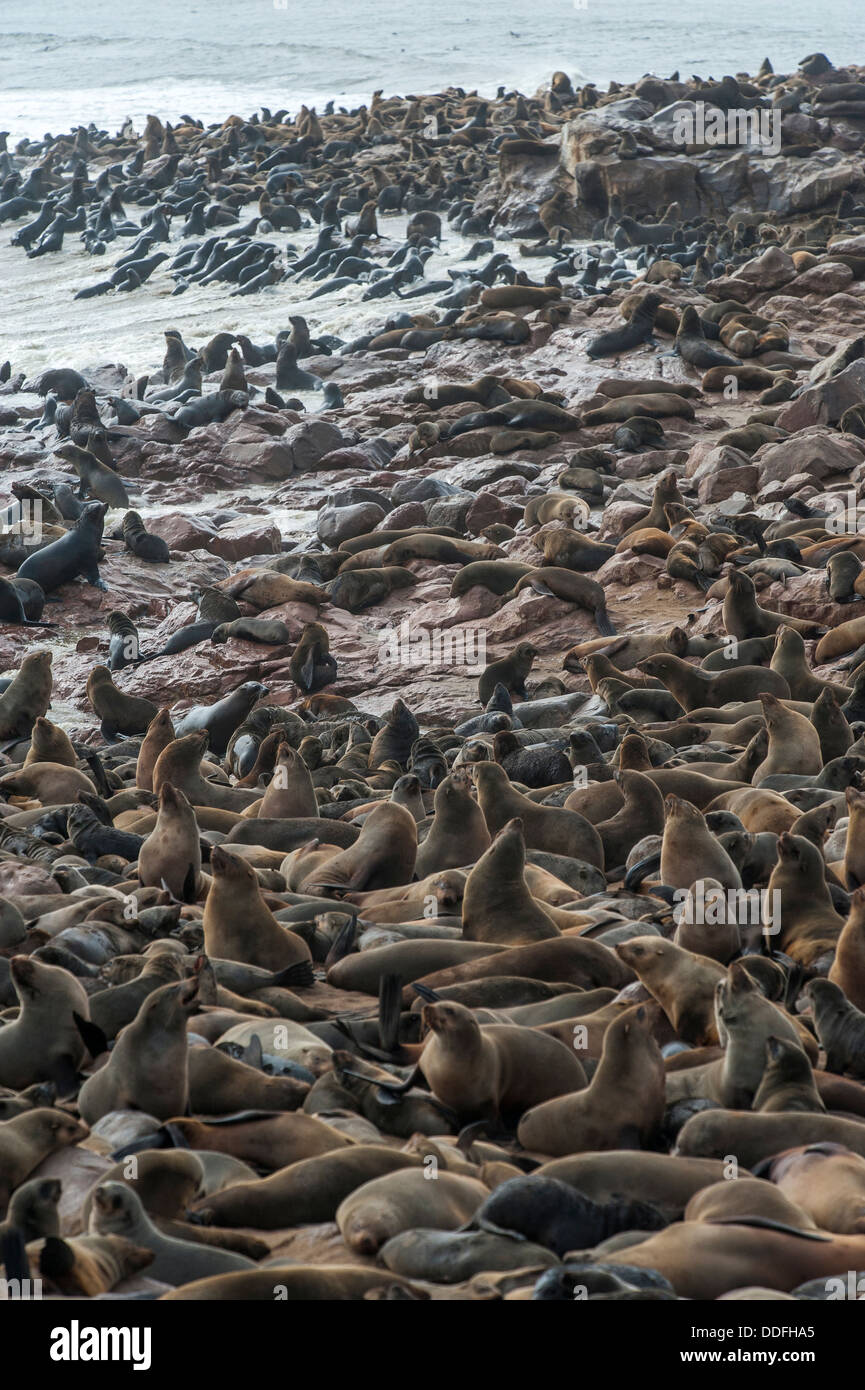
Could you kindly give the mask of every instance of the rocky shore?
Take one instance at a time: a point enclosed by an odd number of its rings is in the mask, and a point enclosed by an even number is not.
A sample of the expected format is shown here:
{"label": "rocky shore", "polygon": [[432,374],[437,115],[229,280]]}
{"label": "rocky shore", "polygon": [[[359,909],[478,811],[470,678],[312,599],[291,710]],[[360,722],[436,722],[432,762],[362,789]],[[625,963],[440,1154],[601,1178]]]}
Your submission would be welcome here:
{"label": "rocky shore", "polygon": [[[0,153],[0,254],[32,276],[50,263],[60,328],[45,353],[27,345],[0,368],[0,613],[0,1023],[0,1217],[7,1278],[41,1274],[51,1292],[211,1298],[422,1298],[827,1298],[833,1277],[865,1265],[856,1211],[865,1185],[865,906],[858,873],[865,764],[865,543],[859,513],[865,453],[865,70],[814,54],[796,72],[575,88],[563,72],[537,95],[376,97],[360,111],[284,112],[110,134],[86,127]],[[133,362],[95,338],[128,304],[161,325]],[[759,897],[758,912],[706,917],[704,887]],[[802,1182],[806,1146],[826,1143],[825,1170]],[[741,1182],[722,1182],[726,1155],[737,1155]]]}

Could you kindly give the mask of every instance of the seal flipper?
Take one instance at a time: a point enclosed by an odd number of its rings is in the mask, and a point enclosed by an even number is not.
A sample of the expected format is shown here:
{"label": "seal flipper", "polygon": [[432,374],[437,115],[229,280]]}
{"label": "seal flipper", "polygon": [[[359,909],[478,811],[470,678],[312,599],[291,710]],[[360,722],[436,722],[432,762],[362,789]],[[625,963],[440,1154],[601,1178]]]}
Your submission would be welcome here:
{"label": "seal flipper", "polygon": [[185,876],[182,891],[182,902],[189,904],[195,901],[196,895],[196,887],[197,875],[194,865],[190,863]]}
{"label": "seal flipper", "polygon": [[19,1228],[12,1227],[0,1237],[0,1267],[5,1268],[5,1281],[16,1280],[30,1280],[30,1267],[23,1234]]}
{"label": "seal flipper", "polygon": [[465,1231],[474,1229],[501,1237],[524,1242],[528,1239],[524,1234],[501,1226],[481,1216],[475,1224],[474,1220],[459,1229]]}
{"label": "seal flipper", "polygon": [[[78,744],[73,744],[73,749],[79,757],[86,761],[92,772],[99,794],[103,797],[110,797],[113,793],[103,766],[95,751]],[[107,823],[113,827],[113,819]]]}
{"label": "seal flipper", "polygon": [[617,1146],[622,1149],[628,1149],[639,1150],[643,1148],[642,1137],[638,1128],[634,1125],[625,1125],[619,1132]]}
{"label": "seal flipper", "polygon": [[57,1099],[57,1090],[54,1082],[39,1082],[32,1085],[20,1093],[23,1098],[29,1101],[35,1106],[51,1108]]}
{"label": "seal flipper", "polygon": [[[185,1135],[180,1127],[168,1121],[163,1128],[166,1135],[174,1148],[187,1149],[191,1147]],[[167,1143],[158,1147],[170,1147]]]}
{"label": "seal flipper", "polygon": [[386,1066],[393,1065],[393,1054],[376,1047],[363,1043],[355,1034],[347,1020],[339,1016],[330,1020],[331,1024],[351,1042],[352,1047],[358,1055],[380,1063]]}
{"label": "seal flipper", "polygon": [[[267,987],[287,988],[293,983],[297,983],[297,979],[295,973],[298,969],[298,965],[293,965],[278,972],[275,971],[267,983]],[[303,962],[300,964],[305,967],[308,963]]]}
{"label": "seal flipper", "polygon": [[189,1147],[184,1136],[180,1135],[177,1143],[172,1143],[172,1137],[169,1131],[172,1126],[166,1125],[150,1135],[141,1136],[109,1155],[114,1162],[119,1162],[138,1153],[151,1149],[169,1149],[173,1147]]}
{"label": "seal flipper", "polygon": [[85,568],[83,565],[80,571],[81,576],[87,583],[104,591],[107,591],[108,586],[101,578],[99,573],[98,564],[94,563]]}
{"label": "seal flipper", "polygon": [[811,976],[804,966],[797,961],[789,971],[785,992],[784,1005],[788,1012],[794,1012],[794,1006],[800,991]]}
{"label": "seal flipper", "polygon": [[263,1071],[263,1052],[261,1040],[258,1034],[254,1034],[251,1039],[245,1050],[241,1060],[247,1065],[259,1071]]}
{"label": "seal flipper", "polygon": [[442,997],[438,992],[419,982],[412,982],[412,988],[418,996],[428,1003],[432,1003],[441,1002]]}
{"label": "seal flipper", "polygon": [[484,1138],[488,1136],[489,1125],[487,1119],[482,1119],[465,1126],[457,1135],[456,1146],[466,1157],[470,1159],[470,1151],[476,1139]]}
{"label": "seal flipper", "polygon": [[597,628],[600,633],[605,636],[616,636],[616,630],[612,622],[604,605],[599,605],[594,610],[594,620]]}
{"label": "seal flipper", "polygon": [[311,987],[315,984],[315,980],[312,963],[308,961],[300,961],[280,972],[282,985],[298,987]]}
{"label": "seal flipper", "polygon": [[804,1239],[824,1243],[831,1243],[834,1237],[821,1232],[797,1228],[770,1218],[754,1215],[742,1216],[716,1217],[706,1224],[713,1225],[739,1225],[761,1229],[772,1230]]}
{"label": "seal flipper", "polygon": [[75,1266],[75,1256],[73,1251],[66,1241],[57,1236],[47,1236],[40,1253],[39,1264],[40,1273],[51,1279],[56,1281],[71,1273]]}
{"label": "seal flipper", "polygon": [[304,686],[307,690],[311,689],[314,683],[314,678],[315,668],[319,657],[318,644],[313,644],[309,651],[301,669]]}
{"label": "seal flipper", "polygon": [[399,1048],[399,1025],[401,1013],[402,978],[396,975],[383,975],[380,983],[378,1016],[379,1038],[382,1048],[391,1053]]}
{"label": "seal flipper", "polygon": [[633,865],[626,875],[624,885],[626,892],[636,892],[646,877],[660,869],[660,849],[657,852]]}
{"label": "seal flipper", "polygon": [[379,1102],[384,1105],[395,1104],[409,1091],[422,1076],[419,1067],[415,1065],[406,1079],[401,1082],[384,1081],[374,1077],[369,1077],[346,1068],[342,1069],[344,1074],[376,1088],[376,1096]]}
{"label": "seal flipper", "polygon": [[94,1023],[85,1019],[75,1011],[73,1011],[73,1018],[80,1036],[93,1060],[109,1051],[108,1041],[104,1032]]}
{"label": "seal flipper", "polygon": [[533,591],[540,595],[545,596],[554,597],[552,590],[543,581],[530,577],[528,585]]}
{"label": "seal flipper", "polygon": [[61,1099],[67,1099],[77,1094],[85,1078],[76,1068],[68,1054],[56,1059],[52,1067],[52,1080],[56,1088],[57,1094]]}
{"label": "seal flipper", "polygon": [[354,947],[357,928],[357,919],[353,914],[339,931],[329,951],[324,963],[326,971],[350,953]]}

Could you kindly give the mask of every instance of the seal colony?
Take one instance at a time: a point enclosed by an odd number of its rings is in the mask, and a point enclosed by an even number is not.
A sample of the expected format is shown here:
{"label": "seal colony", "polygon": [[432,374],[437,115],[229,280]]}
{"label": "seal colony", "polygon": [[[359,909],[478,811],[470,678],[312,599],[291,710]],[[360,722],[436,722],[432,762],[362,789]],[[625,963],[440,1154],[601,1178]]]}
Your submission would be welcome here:
{"label": "seal colony", "polygon": [[[139,371],[76,361],[72,342],[35,377],[0,366],[0,452],[8,488],[1,550],[5,683],[0,698],[0,1253],[7,1279],[38,1276],[53,1295],[202,1299],[822,1299],[865,1260],[865,861],[865,628],[859,512],[865,450],[865,183],[865,74],[813,54],[790,73],[576,89],[562,72],[543,93],[382,98],[357,111],[266,112],[206,130],[192,121],[111,136],[92,127],[1,152],[0,219],[30,257],[61,253],[71,233],[96,257],[129,238],[110,275],[78,290],[83,300],[199,281],[214,286],[214,334],[190,344],[174,324]],[[746,185],[731,190],[728,151],[670,142],[695,102],[779,118],[780,154],[742,149]],[[383,304],[374,326],[344,340],[289,309],[303,280]],[[243,333],[221,326],[219,290],[246,297]],[[459,235],[463,262],[441,282],[425,266]],[[312,514],[312,527],[288,535],[270,518],[286,505]]]}

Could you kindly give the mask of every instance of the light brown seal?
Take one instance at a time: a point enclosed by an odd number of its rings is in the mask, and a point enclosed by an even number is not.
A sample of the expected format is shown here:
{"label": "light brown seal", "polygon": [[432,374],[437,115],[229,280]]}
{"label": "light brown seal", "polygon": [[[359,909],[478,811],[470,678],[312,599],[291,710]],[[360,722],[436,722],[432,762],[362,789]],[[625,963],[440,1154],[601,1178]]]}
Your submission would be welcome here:
{"label": "light brown seal", "polygon": [[490,835],[483,813],[471,794],[471,777],[466,770],[458,768],[441,782],[434,792],[434,819],[426,837],[418,849],[415,868],[419,878],[441,870],[475,863],[490,845]]}
{"label": "light brown seal", "polygon": [[497,834],[493,842],[471,870],[466,884],[463,902],[463,936],[468,940],[511,946],[557,936],[560,931],[549,915],[533,897],[525,881],[525,844],[521,822],[518,818],[509,821]]}
{"label": "light brown seal", "polygon": [[699,879],[708,876],[716,879],[726,888],[741,888],[742,883],[739,871],[726,851],[709,829],[702,813],[691,803],[675,795],[668,795],[665,799],[666,820],[664,826],[660,865],[661,879],[666,886],[686,890]]}
{"label": "light brown seal", "polygon": [[489,1194],[487,1187],[477,1179],[440,1171],[434,1181],[429,1181],[423,1171],[412,1168],[394,1172],[372,1180],[357,1189],[339,1205],[336,1220],[346,1246],[361,1255],[374,1255],[386,1241],[405,1230],[420,1226],[441,1230],[456,1230],[471,1218]]}
{"label": "light brown seal", "polygon": [[461,1118],[501,1120],[507,1125],[516,1122],[526,1111],[553,1098],[582,1090],[586,1083],[585,1073],[576,1053],[551,1036],[526,1028],[499,1024],[479,1026],[470,1010],[453,1001],[425,1005],[422,1016],[431,1033],[417,1063],[434,1095]]}
{"label": "light brown seal", "polygon": [[165,707],[158,711],[150,723],[140,748],[136,765],[135,785],[144,790],[153,791],[153,771],[159,755],[175,738],[175,734],[169,708]]}
{"label": "light brown seal", "polygon": [[106,1063],[85,1082],[78,1097],[79,1111],[88,1124],[94,1124],[111,1110],[136,1109],[163,1120],[185,1112],[188,1100],[186,1017],[197,1002],[198,981],[194,978],[158,988],[144,1000],[134,1021],[121,1031]]}
{"label": "light brown seal", "polygon": [[269,971],[280,971],[292,966],[309,966],[303,977],[311,983],[310,951],[305,942],[278,922],[264,902],[254,869],[242,859],[217,845],[211,854],[212,881],[205,904],[203,919],[205,950],[210,957],[246,962]]}
{"label": "light brown seal", "polygon": [[661,1007],[680,1038],[695,1047],[717,1044],[718,1035],[714,1012],[716,986],[724,976],[724,969],[714,960],[695,954],[659,937],[644,936],[621,942],[615,947],[616,955],[637,974],[641,982]]}
{"label": "light brown seal", "polygon": [[399,1169],[420,1166],[419,1157],[380,1145],[359,1144],[301,1159],[256,1182],[240,1183],[200,1199],[194,1208],[205,1219],[219,1225],[249,1227],[268,1230],[333,1220],[340,1203],[354,1190],[370,1180]]}
{"label": "light brown seal", "polygon": [[86,693],[94,712],[100,720],[103,735],[110,740],[118,734],[143,734],[159,712],[158,707],[149,700],[127,695],[114,684],[110,670],[105,665],[97,665],[91,671],[86,684]]}
{"label": "light brown seal", "polygon": [[0,1084],[20,1091],[39,1081],[66,1082],[87,1057],[87,1050],[75,1021],[75,1014],[86,1021],[90,1019],[89,1000],[83,985],[69,971],[19,954],[10,960],[9,973],[19,1001],[19,1017],[0,1028]]}
{"label": "light brown seal", "polygon": [[29,736],[36,718],[46,714],[50,705],[52,682],[51,667],[52,655],[51,651],[39,651],[26,654],[11,683],[0,697],[0,739]]}
{"label": "light brown seal", "polygon": [[138,860],[138,877],[143,886],[164,887],[179,902],[194,902],[202,887],[200,838],[194,810],[184,793],[167,781],[160,787],[158,815],[156,825],[141,847]]}
{"label": "light brown seal", "polygon": [[[840,987],[851,1004],[861,1011],[865,1011],[865,888],[858,888],[852,895],[849,914],[837,941],[834,959],[828,975],[829,980]],[[850,833],[848,829],[848,845],[850,840]],[[857,792],[857,797],[863,796]]]}
{"label": "light brown seal", "polygon": [[417,828],[413,817],[406,808],[391,801],[378,804],[367,817],[355,843],[331,859],[320,869],[312,873],[303,885],[303,892],[314,893],[333,888],[343,891],[367,891],[409,883],[414,871],[417,848]]}
{"label": "light brown seal", "polygon": [[518,1126],[519,1143],[527,1149],[555,1157],[582,1151],[615,1148],[627,1143],[648,1144],[660,1126],[665,1106],[665,1076],[662,1055],[653,1036],[648,1006],[640,1005],[624,1011],[606,1030],[602,1058],[587,1089],[546,1102],[526,1112]]}
{"label": "light brown seal", "polygon": [[47,1157],[62,1148],[76,1144],[85,1139],[89,1132],[86,1126],[64,1111],[45,1107],[36,1107],[0,1124],[0,1220],[5,1216],[9,1200],[12,1194]]}
{"label": "light brown seal", "polygon": [[496,834],[510,820],[518,818],[522,821],[526,847],[575,858],[600,868],[604,865],[603,843],[596,829],[580,813],[562,808],[541,806],[514,788],[505,769],[493,761],[474,764],[474,778],[478,791],[478,800],[491,834]]}

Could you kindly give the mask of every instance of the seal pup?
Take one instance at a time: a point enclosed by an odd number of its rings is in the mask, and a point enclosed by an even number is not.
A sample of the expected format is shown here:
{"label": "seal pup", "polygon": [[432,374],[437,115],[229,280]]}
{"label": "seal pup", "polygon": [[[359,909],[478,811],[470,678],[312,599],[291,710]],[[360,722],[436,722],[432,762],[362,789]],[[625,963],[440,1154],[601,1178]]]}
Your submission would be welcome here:
{"label": "seal pup", "polygon": [[167,543],[159,536],[147,531],[138,512],[129,510],[124,516],[122,523],[122,534],[125,547],[136,557],[148,563],[165,564],[170,563],[170,552]]}
{"label": "seal pup", "polygon": [[527,698],[525,686],[526,679],[530,673],[535,657],[540,653],[529,643],[520,643],[508,656],[488,664],[479,678],[478,689],[478,697],[482,706],[486,706],[494,692],[497,685],[501,684],[510,695],[516,695],[523,699]]}
{"label": "seal pup", "polygon": [[108,666],[109,671],[121,670],[128,665],[136,664],[140,655],[139,635],[136,626],[126,614],[116,610],[109,614],[108,626],[110,636]]}
{"label": "seal pup", "polygon": [[78,497],[82,499],[88,494],[108,507],[129,507],[128,494],[118,474],[99,459],[94,453],[71,442],[58,445],[54,453],[72,465],[79,479]]}
{"label": "seal pup", "polygon": [[802,1049],[788,1040],[778,1038],[772,1035],[766,1041],[766,1067],[759,1087],[752,1101],[753,1111],[766,1113],[802,1111],[812,1113],[823,1113],[827,1109],[816,1086],[810,1061]]}
{"label": "seal pup", "polygon": [[289,664],[291,676],[298,688],[306,694],[311,695],[335,681],[337,677],[337,662],[330,653],[328,635],[324,627],[317,623],[306,623]]}

